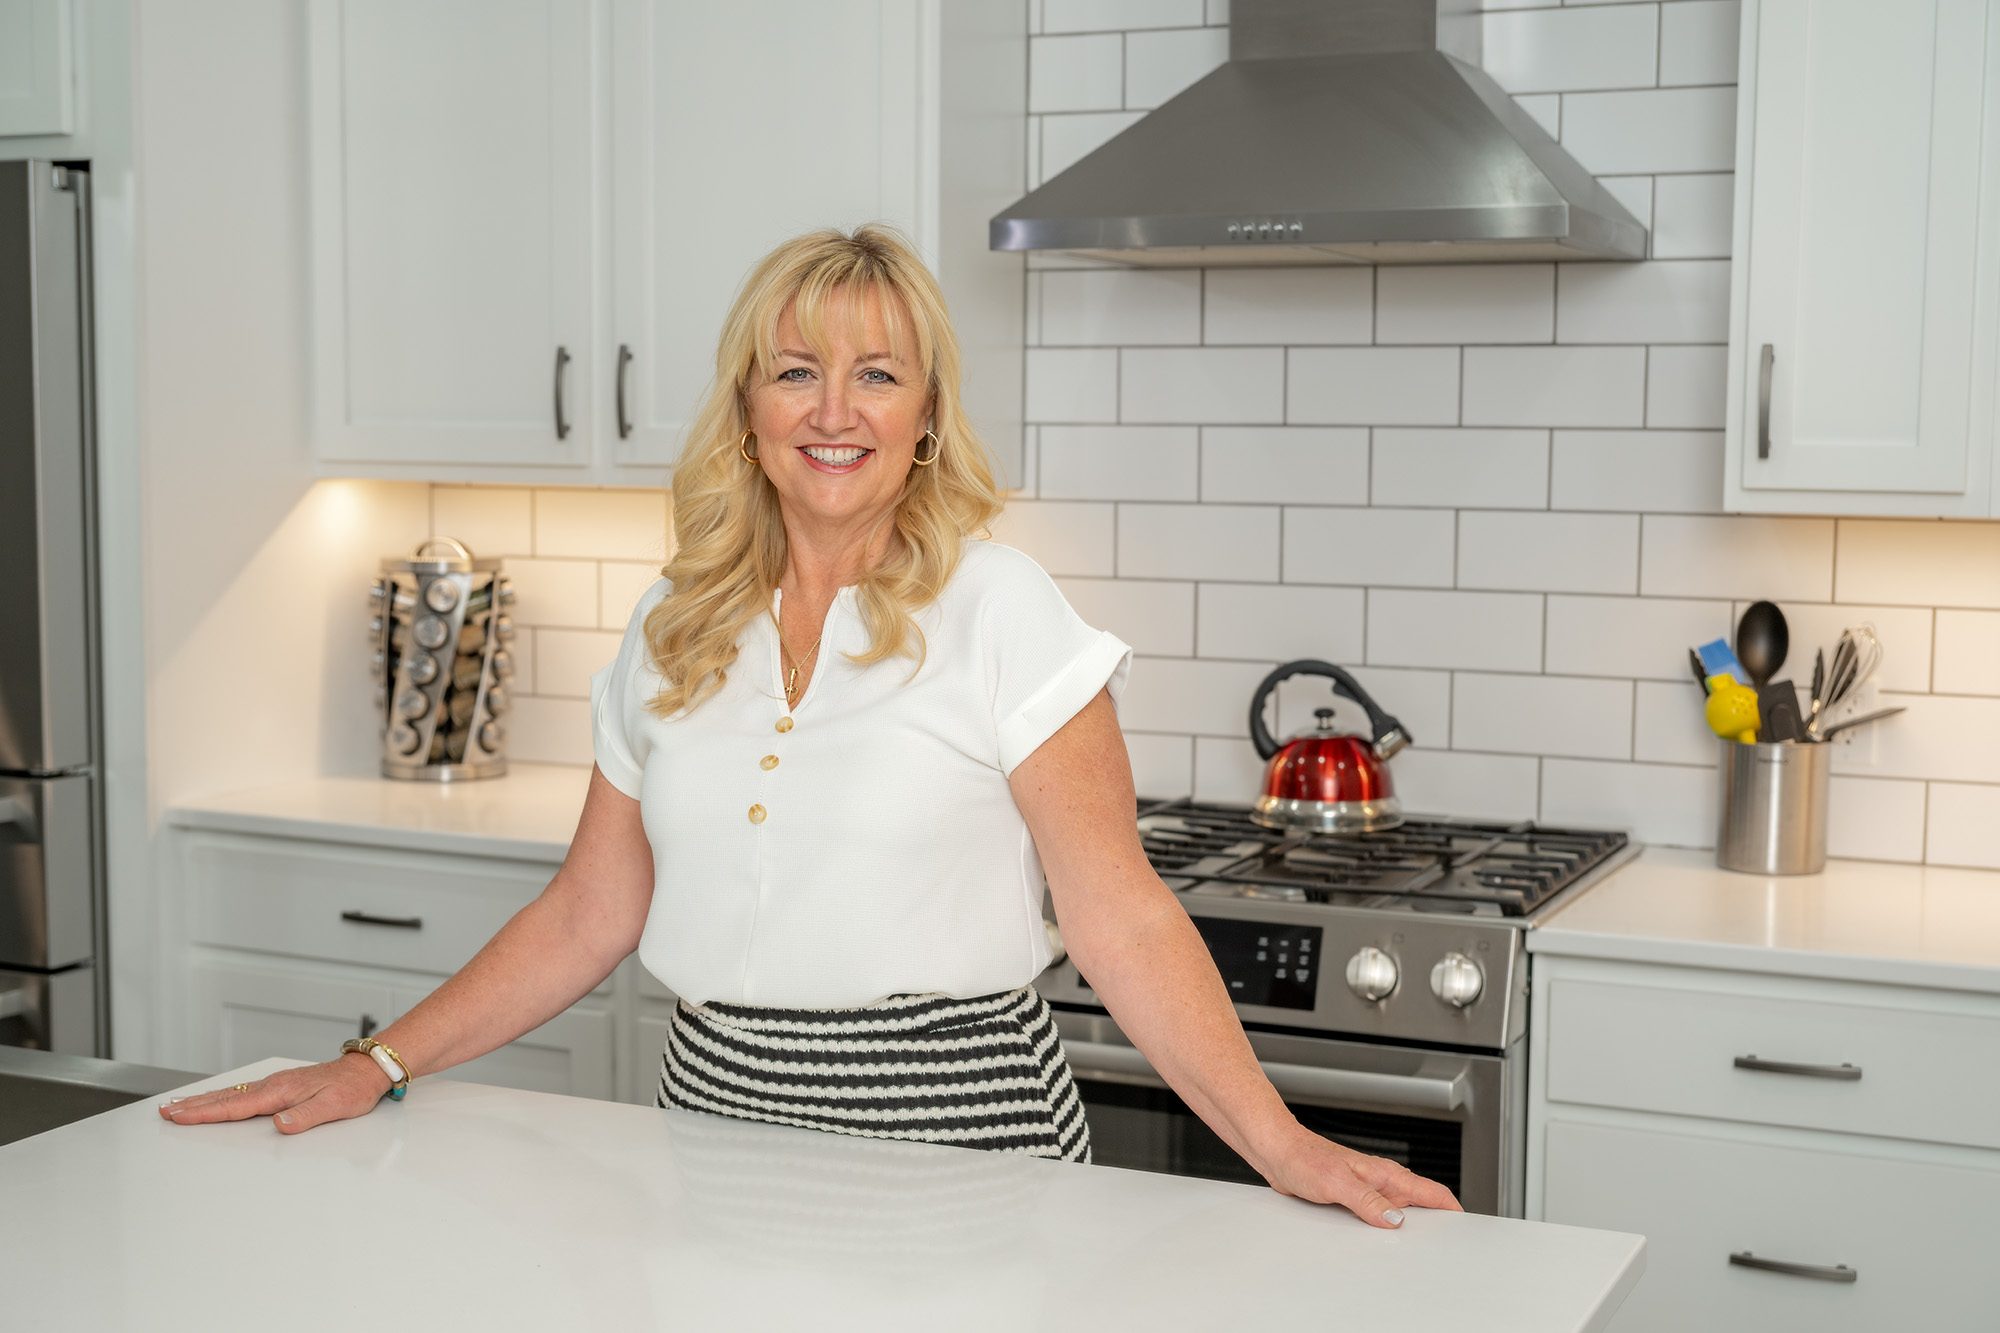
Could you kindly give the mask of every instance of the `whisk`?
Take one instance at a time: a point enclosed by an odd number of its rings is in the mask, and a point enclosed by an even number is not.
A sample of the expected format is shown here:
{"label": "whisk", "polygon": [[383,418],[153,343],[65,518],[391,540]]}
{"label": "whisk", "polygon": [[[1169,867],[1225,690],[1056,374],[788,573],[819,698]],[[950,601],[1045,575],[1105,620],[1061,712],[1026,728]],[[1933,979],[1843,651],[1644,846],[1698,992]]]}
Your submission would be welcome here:
{"label": "whisk", "polygon": [[1882,662],[1883,648],[1871,622],[1842,631],[1829,662],[1823,694],[1812,699],[1806,730],[1815,740],[1821,736],[1824,720],[1835,712],[1850,698],[1861,683],[1872,676]]}

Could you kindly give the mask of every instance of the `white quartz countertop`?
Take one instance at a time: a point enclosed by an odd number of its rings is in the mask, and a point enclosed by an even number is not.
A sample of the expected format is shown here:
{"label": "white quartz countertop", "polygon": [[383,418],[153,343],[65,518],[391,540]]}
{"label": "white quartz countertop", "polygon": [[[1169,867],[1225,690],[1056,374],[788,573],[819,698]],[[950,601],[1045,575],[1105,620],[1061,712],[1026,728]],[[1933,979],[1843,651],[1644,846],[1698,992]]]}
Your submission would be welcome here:
{"label": "white quartz countertop", "polygon": [[1529,932],[1530,952],[2000,993],[2000,872],[1830,859],[1822,873],[1806,876],[1761,876],[1721,870],[1710,852],[1649,847]]}
{"label": "white quartz countertop", "polygon": [[227,792],[179,802],[165,813],[167,822],[178,826],[560,863],[566,854],[584,804],[592,770],[581,767],[511,762],[505,776],[453,784],[404,781],[371,776],[310,778]]}
{"label": "white quartz countertop", "polygon": [[[263,1119],[185,1128],[162,1121],[150,1099],[0,1148],[0,1267],[7,1327],[177,1331],[270,1326],[291,1330],[426,1329],[925,1330],[1391,1329],[1578,1330],[1602,1328],[1644,1267],[1640,1236],[1413,1208],[1400,1232],[1372,1230],[1343,1212],[1252,1187],[947,1147],[867,1139],[428,1078],[402,1103],[288,1138]],[[300,1062],[271,1058],[201,1081],[183,1093],[245,1081]]]}

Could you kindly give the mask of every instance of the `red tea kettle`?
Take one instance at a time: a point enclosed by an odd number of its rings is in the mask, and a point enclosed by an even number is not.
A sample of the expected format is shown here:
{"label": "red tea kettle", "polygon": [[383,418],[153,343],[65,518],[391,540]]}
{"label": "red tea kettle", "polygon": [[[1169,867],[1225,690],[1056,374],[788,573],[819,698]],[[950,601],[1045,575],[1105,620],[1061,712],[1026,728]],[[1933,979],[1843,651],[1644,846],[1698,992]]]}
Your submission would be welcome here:
{"label": "red tea kettle", "polygon": [[[1385,762],[1412,741],[1397,719],[1383,711],[1346,670],[1319,660],[1299,660],[1275,668],[1259,685],[1250,707],[1250,735],[1260,757],[1269,761],[1263,791],[1251,814],[1252,820],[1267,827],[1325,832],[1364,832],[1394,827],[1404,820],[1400,803],[1393,794]],[[1370,719],[1372,739],[1334,731],[1332,708],[1315,709],[1316,725],[1279,744],[1264,724],[1264,704],[1280,682],[1295,675],[1318,675],[1333,681],[1333,692],[1359,703]]]}

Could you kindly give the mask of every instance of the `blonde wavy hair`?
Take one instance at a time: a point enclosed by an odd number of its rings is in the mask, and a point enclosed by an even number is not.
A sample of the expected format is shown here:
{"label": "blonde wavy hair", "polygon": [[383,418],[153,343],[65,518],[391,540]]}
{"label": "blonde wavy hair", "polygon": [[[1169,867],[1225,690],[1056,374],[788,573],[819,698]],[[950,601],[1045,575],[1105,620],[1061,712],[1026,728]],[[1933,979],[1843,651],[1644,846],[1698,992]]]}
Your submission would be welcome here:
{"label": "blonde wavy hair", "polygon": [[858,340],[867,292],[877,294],[894,356],[915,361],[927,383],[937,444],[936,463],[910,469],[893,514],[895,540],[880,564],[864,575],[856,591],[872,647],[848,659],[863,666],[908,653],[920,670],[928,650],[913,613],[935,600],[957,567],[965,537],[981,535],[1003,507],[989,455],[964,413],[960,399],[960,353],[939,286],[907,240],[891,227],[869,223],[848,234],[829,228],[797,237],[773,249],[748,275],[727,315],[717,348],[715,377],[691,427],[671,484],[677,550],[662,570],[671,591],[648,615],[643,627],[653,661],[666,684],[647,706],[660,718],[695,707],[719,690],[738,655],[737,639],[750,621],[766,615],[787,562],[788,544],[777,495],[762,470],[739,455],[752,383],[774,373],[779,318],[790,304],[801,334],[821,360],[830,360],[826,333],[837,310],[847,314]]}

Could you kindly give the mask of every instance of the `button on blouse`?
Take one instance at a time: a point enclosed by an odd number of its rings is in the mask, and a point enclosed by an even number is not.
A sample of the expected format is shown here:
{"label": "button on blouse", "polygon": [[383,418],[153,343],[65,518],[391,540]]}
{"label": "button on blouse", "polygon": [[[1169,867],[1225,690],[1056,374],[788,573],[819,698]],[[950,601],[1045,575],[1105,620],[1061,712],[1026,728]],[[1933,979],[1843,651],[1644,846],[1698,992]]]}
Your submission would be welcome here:
{"label": "button on blouse", "polygon": [[787,709],[781,689],[773,618],[760,615],[746,626],[726,682],[696,708],[659,719],[644,706],[662,685],[644,638],[644,617],[670,590],[662,579],[640,596],[616,659],[592,678],[593,743],[598,767],[618,790],[638,800],[655,865],[655,889],[639,948],[641,962],[685,1000],[814,1008],[860,1006],[902,991],[971,997],[1026,985],[1048,964],[1051,948],[1040,918],[1046,880],[1007,780],[1013,769],[1105,687],[1116,701],[1129,673],[1130,648],[1079,618],[1046,573],[1024,553],[988,541],[970,540],[938,600],[915,614],[928,650],[921,667],[908,655],[859,668],[847,657],[869,647],[854,587],[841,588],[829,610],[820,660],[804,697]]}

